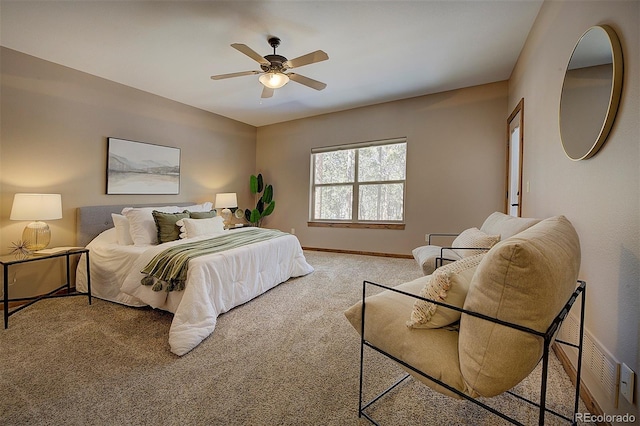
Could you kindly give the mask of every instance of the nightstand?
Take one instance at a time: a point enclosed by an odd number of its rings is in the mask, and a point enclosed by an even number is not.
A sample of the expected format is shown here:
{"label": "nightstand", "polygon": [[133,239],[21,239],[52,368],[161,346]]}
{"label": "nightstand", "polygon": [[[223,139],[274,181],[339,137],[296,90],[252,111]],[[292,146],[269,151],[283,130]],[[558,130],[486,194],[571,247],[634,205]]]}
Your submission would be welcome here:
{"label": "nightstand", "polygon": [[[27,255],[6,255],[0,256],[0,263],[3,268],[3,283],[4,287],[3,295],[4,329],[8,328],[8,320],[10,316],[38,301],[48,298],[84,295],[84,293],[72,292],[70,285],[70,257],[85,254],[87,278],[87,294],[89,305],[92,302],[91,297],[89,250],[85,248],[80,247],[59,250],[51,249],[44,252],[37,252]],[[66,282],[59,287],[45,294],[33,297],[9,299],[9,268],[22,264],[57,258],[63,256],[66,260]],[[26,303],[9,312],[9,302],[17,302],[17,301]],[[66,289],[66,292],[59,293],[62,289]]]}

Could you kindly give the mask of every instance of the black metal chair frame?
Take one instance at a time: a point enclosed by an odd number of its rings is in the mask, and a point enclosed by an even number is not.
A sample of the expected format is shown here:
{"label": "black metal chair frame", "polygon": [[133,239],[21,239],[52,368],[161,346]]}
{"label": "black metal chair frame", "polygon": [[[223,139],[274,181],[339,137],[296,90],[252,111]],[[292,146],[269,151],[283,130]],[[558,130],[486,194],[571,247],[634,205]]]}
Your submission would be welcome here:
{"label": "black metal chair frame", "polygon": [[[453,262],[460,259],[454,259],[448,258],[444,256],[444,250],[449,249],[454,249],[454,247],[444,247],[444,246],[440,248],[440,256],[435,258],[435,270],[443,265],[445,261]],[[431,233],[427,235],[427,244],[431,245],[431,237],[454,237],[460,235],[459,233]],[[472,247],[455,247],[455,250],[480,250],[487,251],[491,248]]]}
{"label": "black metal chair frame", "polygon": [[448,249],[463,250],[481,250],[486,252],[490,250],[490,248],[474,247],[441,247],[440,252],[440,256],[435,258],[435,270],[444,265],[444,261],[454,262],[460,259],[453,259],[444,257],[444,250]]}
{"label": "black metal chair frame", "polygon": [[[386,286],[365,280],[363,284],[362,301],[359,400],[358,417],[364,417],[376,426],[378,423],[364,411],[371,406],[407,379],[411,374],[405,375],[381,393],[367,403],[363,402],[364,360],[364,348],[368,347],[389,358],[417,374],[441,386],[463,398],[474,403],[509,422],[516,425],[523,425],[521,422],[470,396],[442,381],[427,374],[367,341],[364,335],[365,326],[366,296],[367,285],[378,287],[418,299],[433,303],[479,318],[543,338],[544,342],[542,362],[540,401],[536,402],[510,391],[505,392],[539,409],[538,424],[544,426],[545,413],[549,413],[576,425],[576,416],[579,407],[584,325],[586,284],[583,280],[577,280],[578,286],[546,331],[542,332],[487,316],[483,314],[463,309]],[[546,396],[550,346],[554,342],[578,349],[575,397],[572,417],[568,417],[546,407]],[[579,340],[577,344],[556,339],[554,337],[579,296],[581,296],[579,335]]]}
{"label": "black metal chair frame", "polygon": [[434,237],[455,237],[461,235],[458,233],[431,233],[427,234],[427,244],[430,245],[431,245],[431,238]]}

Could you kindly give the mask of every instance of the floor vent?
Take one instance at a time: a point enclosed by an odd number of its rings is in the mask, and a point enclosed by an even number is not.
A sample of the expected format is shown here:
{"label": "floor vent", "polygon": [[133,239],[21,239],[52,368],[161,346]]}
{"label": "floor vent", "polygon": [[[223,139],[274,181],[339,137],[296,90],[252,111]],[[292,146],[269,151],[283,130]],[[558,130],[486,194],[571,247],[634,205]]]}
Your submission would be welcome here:
{"label": "floor vent", "polygon": [[[618,392],[620,369],[620,365],[606,349],[593,337],[589,331],[585,330],[583,346],[583,367],[596,381],[616,408],[618,404]],[[572,315],[569,315],[563,324],[558,337],[562,340],[572,343],[578,343],[579,339],[579,319]],[[572,348],[567,348],[572,355],[572,361],[574,362],[578,352]]]}

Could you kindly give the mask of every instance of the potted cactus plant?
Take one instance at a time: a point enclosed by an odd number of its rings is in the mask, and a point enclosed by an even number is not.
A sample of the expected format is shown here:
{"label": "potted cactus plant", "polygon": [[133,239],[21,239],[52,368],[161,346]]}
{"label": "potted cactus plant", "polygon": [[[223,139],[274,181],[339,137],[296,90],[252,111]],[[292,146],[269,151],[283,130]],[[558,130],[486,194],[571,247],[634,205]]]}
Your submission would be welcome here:
{"label": "potted cactus plant", "polygon": [[256,200],[256,207],[251,210],[247,209],[245,212],[245,219],[255,226],[260,227],[264,218],[272,213],[275,207],[275,201],[273,198],[273,189],[272,185],[265,185],[262,175],[258,174],[257,176],[251,174],[250,181],[250,189]]}

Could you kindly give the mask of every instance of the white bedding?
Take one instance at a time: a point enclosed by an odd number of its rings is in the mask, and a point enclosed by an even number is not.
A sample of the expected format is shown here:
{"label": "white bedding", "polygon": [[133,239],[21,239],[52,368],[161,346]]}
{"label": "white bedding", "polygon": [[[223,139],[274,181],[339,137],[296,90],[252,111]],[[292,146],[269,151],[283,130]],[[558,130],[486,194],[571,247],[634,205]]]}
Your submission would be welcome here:
{"label": "white bedding", "polygon": [[[171,352],[181,356],[187,353],[213,332],[219,315],[250,300],[290,278],[305,275],[312,272],[313,268],[307,263],[298,240],[294,235],[288,235],[217,253],[194,258],[189,263],[186,287],[184,291],[156,292],[140,283],[143,276],[140,272],[155,255],[167,247],[208,237],[193,238],[152,246],[122,246],[117,243],[113,227],[99,235],[86,247],[90,249],[91,286],[93,296],[131,306],[149,306],[175,313],[168,336]],[[76,286],[79,291],[87,291],[86,269],[78,267],[77,271]],[[225,232],[245,232],[244,228]]]}

